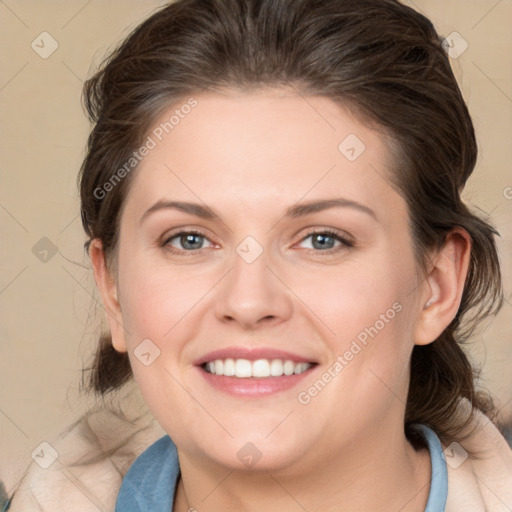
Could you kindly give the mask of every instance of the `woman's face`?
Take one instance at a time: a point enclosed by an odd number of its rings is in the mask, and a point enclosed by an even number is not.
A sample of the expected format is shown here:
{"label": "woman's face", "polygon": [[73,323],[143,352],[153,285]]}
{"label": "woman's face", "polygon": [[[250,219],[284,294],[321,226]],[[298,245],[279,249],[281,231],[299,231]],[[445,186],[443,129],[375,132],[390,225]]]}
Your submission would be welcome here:
{"label": "woman's face", "polygon": [[175,442],[183,455],[231,467],[288,468],[301,463],[320,463],[341,450],[363,454],[377,440],[403,434],[403,420],[408,384],[409,360],[426,291],[414,257],[405,201],[390,184],[391,162],[382,134],[373,131],[327,98],[296,95],[287,88],[246,93],[229,91],[196,95],[191,109],[174,104],[154,126],[124,205],[121,221],[116,274],[122,329],[114,337],[115,348],[128,351],[135,377],[153,414]]}

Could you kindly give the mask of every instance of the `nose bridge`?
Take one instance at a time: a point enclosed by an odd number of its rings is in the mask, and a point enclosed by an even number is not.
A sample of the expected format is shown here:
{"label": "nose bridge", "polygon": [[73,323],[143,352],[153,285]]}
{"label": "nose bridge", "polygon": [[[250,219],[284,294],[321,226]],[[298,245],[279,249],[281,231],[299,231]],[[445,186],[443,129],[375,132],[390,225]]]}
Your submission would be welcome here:
{"label": "nose bridge", "polygon": [[277,323],[289,317],[292,309],[291,299],[285,287],[269,268],[269,259],[265,250],[249,237],[236,247],[236,252],[233,256],[233,267],[226,277],[219,291],[216,302],[216,315],[219,320],[236,322],[246,328],[254,328],[262,322],[273,322]]}

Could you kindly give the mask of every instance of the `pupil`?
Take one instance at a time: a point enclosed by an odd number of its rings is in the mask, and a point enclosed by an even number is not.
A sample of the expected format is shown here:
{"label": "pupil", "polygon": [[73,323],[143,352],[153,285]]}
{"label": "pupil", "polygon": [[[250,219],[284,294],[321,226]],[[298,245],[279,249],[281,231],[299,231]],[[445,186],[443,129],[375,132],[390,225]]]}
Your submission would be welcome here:
{"label": "pupil", "polygon": [[[313,245],[317,241],[321,242],[320,243],[320,248],[326,248],[324,247],[332,248],[334,240],[328,235],[319,234],[314,237],[314,240]],[[326,239],[331,241],[331,243],[326,243]]]}
{"label": "pupil", "polygon": [[[197,242],[197,240],[201,238],[200,235],[193,234],[189,234],[181,237],[181,242],[182,240],[183,247],[191,249],[197,249],[201,247],[201,241]],[[195,245],[194,243],[194,238],[196,241]],[[192,244],[190,245],[187,244]]]}

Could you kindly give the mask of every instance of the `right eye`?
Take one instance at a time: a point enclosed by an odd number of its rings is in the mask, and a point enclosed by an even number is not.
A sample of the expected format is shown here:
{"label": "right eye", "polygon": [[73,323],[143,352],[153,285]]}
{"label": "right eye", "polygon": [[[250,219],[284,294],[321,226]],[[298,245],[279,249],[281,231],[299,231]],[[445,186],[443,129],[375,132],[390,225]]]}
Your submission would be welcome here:
{"label": "right eye", "polygon": [[199,251],[204,248],[203,243],[207,240],[213,247],[213,245],[203,233],[196,231],[182,231],[167,237],[163,244],[163,247],[167,248],[174,253],[195,253],[195,251]]}

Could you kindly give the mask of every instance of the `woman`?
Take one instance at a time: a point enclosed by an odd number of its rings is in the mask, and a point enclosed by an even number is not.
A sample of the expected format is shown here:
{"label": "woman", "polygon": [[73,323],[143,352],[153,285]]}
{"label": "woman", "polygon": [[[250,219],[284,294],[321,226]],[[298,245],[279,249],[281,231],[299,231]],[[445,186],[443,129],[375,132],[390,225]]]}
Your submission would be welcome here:
{"label": "woman", "polygon": [[475,390],[472,368],[460,346],[480,320],[497,310],[501,303],[501,280],[493,228],[470,211],[459,196],[474,167],[477,151],[472,123],[437,32],[425,17],[393,0],[179,0],[154,14],[134,31],[85,87],[85,102],[94,125],[80,176],[83,222],[96,281],[106,311],[110,334],[102,337],[91,377],[92,388],[102,395],[119,388],[133,376],[148,408],[166,434],[136,458],[119,487],[109,489],[119,511],[378,510],[382,511],[505,510],[511,507],[512,454],[491,421],[492,405]]}

